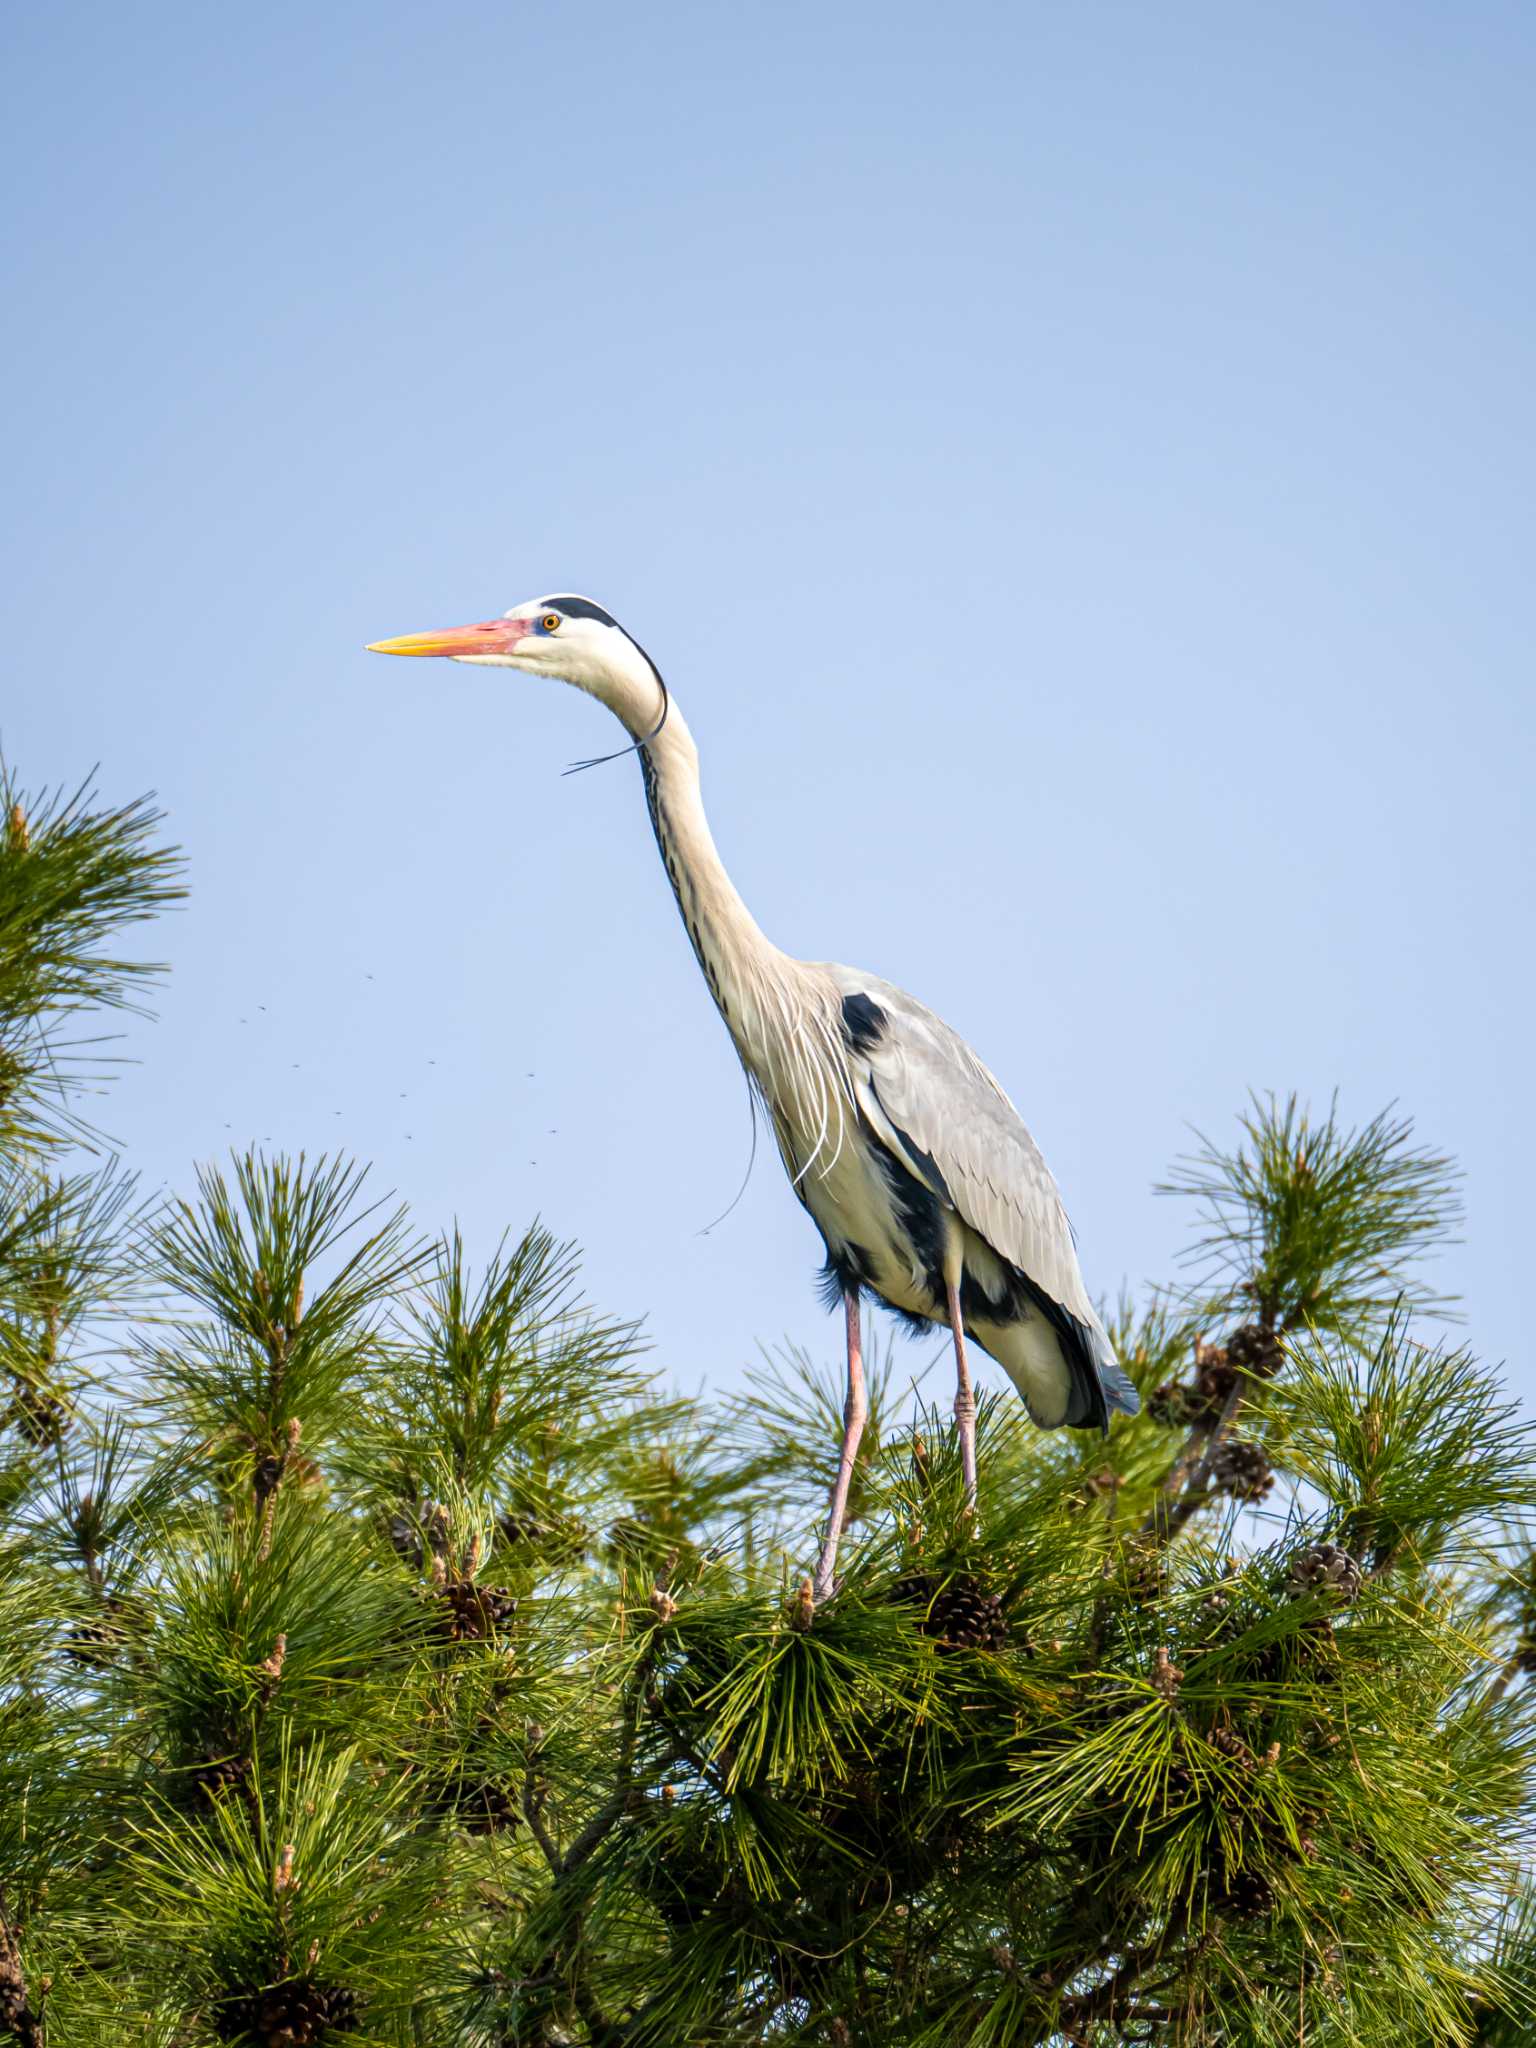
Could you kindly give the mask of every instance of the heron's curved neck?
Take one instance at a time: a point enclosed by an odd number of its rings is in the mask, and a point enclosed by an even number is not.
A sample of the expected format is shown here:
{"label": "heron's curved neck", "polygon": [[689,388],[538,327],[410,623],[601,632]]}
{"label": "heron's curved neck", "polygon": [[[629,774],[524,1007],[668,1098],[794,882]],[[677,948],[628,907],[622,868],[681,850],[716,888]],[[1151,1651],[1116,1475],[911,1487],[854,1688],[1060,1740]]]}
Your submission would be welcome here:
{"label": "heron's curved neck", "polygon": [[726,1023],[750,1067],[764,1051],[762,1024],[765,993],[793,969],[793,962],[763,934],[731,880],[715,845],[702,802],[697,746],[674,700],[663,728],[640,749],[647,801],[660,853],[698,962]]}

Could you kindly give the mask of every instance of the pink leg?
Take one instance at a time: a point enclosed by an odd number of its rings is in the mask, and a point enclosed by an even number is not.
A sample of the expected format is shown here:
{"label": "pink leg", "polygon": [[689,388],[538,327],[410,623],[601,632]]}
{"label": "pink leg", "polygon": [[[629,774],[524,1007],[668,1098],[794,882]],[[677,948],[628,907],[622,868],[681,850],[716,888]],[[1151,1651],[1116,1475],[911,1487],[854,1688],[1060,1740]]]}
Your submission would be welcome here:
{"label": "pink leg", "polygon": [[849,1291],[845,1296],[847,1356],[847,1391],[844,1415],[844,1436],[837,1475],[831,1492],[827,1530],[814,1582],[813,1597],[818,1605],[832,1596],[835,1564],[855,1462],[867,1414],[867,1400],[861,1352],[858,1293]]}
{"label": "pink leg", "polygon": [[962,1316],[956,1283],[951,1279],[946,1282],[947,1307],[954,1345],[957,1374],[957,1391],[953,1410],[959,1438],[968,1509],[974,1518],[977,1495],[977,1477],[975,1436],[976,1402],[968,1365]]}

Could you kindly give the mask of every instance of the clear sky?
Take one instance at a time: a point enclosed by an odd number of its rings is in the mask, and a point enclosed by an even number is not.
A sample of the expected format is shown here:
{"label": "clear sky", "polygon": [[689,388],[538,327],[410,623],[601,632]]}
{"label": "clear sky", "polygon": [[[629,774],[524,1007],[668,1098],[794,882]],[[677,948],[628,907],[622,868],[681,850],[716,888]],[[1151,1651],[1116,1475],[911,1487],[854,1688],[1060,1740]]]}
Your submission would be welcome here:
{"label": "clear sky", "polygon": [[1014,1095],[1063,1185],[1095,1292],[1167,1275],[1185,1219],[1150,1190],[1194,1125],[1225,1133],[1248,1088],[1299,1089],[1363,1118],[1394,1098],[1468,1169],[1468,1243],[1441,1262],[1478,1346],[1532,1392],[1531,848],[1536,11],[1522,4],[807,5],[55,5],[6,9],[8,659],[0,738],[23,777],[158,790],[190,855],[194,897],[155,937],[175,970],[106,1118],[152,1187],[237,1143],[349,1148],[435,1228],[459,1217],[477,1248],[536,1213],[584,1246],[589,1290],[608,1311],[647,1314],[661,1364],[684,1384],[736,1385],[762,1341],[838,1345],[808,1285],[818,1248],[769,1151],[727,1223],[749,1146],[745,1089],[664,887],[632,762],[562,781],[561,766],[620,737],[591,701],[529,677],[366,656],[365,640],[484,617],[541,590],[588,592],[654,653],[699,737],[716,837],[760,923],[794,952],[849,961],[903,983],[968,1035]]}

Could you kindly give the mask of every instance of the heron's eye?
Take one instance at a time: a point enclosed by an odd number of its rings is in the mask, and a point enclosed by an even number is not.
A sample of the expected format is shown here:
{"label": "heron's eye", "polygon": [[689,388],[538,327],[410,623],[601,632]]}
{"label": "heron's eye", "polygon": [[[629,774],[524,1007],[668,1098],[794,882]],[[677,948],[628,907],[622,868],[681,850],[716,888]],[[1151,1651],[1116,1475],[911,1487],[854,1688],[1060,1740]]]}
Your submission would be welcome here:
{"label": "heron's eye", "polygon": [[553,634],[563,622],[560,614],[550,612],[543,615],[540,623],[544,631]]}

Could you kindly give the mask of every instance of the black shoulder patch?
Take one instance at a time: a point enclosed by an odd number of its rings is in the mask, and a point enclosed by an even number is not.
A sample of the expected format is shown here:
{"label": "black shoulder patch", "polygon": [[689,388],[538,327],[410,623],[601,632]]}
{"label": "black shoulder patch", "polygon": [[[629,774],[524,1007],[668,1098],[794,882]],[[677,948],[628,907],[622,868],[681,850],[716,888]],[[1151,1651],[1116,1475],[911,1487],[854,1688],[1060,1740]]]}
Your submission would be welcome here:
{"label": "black shoulder patch", "polygon": [[553,607],[557,607],[566,618],[590,619],[621,630],[618,621],[604,609],[587,599],[572,595],[558,595],[548,597],[543,601]]}
{"label": "black shoulder patch", "polygon": [[844,998],[841,1005],[844,1034],[851,1050],[857,1053],[868,1052],[878,1043],[884,1032],[887,1020],[885,1012],[868,994],[861,992]]}

